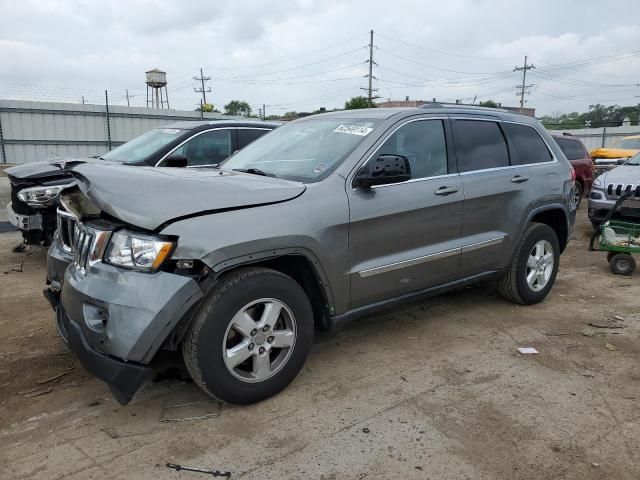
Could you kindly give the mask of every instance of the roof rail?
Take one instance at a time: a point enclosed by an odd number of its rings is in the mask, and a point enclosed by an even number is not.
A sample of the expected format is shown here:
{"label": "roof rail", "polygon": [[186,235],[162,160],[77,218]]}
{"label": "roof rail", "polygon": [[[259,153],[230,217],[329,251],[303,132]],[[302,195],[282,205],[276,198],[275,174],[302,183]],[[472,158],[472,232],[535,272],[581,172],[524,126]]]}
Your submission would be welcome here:
{"label": "roof rail", "polygon": [[487,107],[479,105],[473,105],[453,103],[439,102],[428,102],[416,107],[421,109],[440,108],[478,109],[494,111],[509,113],[518,113],[501,108]]}
{"label": "roof rail", "polygon": [[438,108],[442,108],[443,106],[444,105],[439,102],[427,102],[417,107],[421,109]]}
{"label": "roof rail", "polygon": [[563,132],[562,135],[567,136],[572,136],[575,135],[569,132]]}

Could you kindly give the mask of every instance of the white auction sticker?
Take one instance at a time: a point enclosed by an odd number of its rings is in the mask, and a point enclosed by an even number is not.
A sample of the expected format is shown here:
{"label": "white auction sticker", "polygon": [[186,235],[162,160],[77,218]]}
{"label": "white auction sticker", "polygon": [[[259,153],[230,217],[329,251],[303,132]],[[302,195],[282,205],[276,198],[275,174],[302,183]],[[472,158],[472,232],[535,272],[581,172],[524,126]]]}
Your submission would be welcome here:
{"label": "white auction sticker", "polygon": [[165,133],[169,134],[174,135],[180,132],[180,130],[178,129],[168,129],[168,128],[163,130],[163,133]]}
{"label": "white auction sticker", "polygon": [[344,133],[361,136],[366,136],[374,129],[370,127],[365,127],[353,125],[339,125],[333,132],[340,133]]}

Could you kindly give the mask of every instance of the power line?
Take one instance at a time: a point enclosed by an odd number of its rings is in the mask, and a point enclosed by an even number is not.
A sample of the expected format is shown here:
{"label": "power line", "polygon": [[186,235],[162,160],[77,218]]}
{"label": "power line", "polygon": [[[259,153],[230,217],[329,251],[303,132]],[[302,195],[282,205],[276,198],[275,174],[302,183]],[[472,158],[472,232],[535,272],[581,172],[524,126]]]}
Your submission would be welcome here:
{"label": "power line", "polygon": [[467,72],[448,69],[426,64],[404,57],[393,53],[389,51],[379,47],[379,51],[383,52],[389,55],[402,60],[431,69],[452,73],[464,74],[469,75],[493,75],[506,72]]}
{"label": "power line", "polygon": [[[280,70],[270,72],[256,73],[249,74],[230,77],[228,79],[242,79],[259,77],[283,73],[302,68],[315,65],[339,58],[343,57],[352,53],[361,51],[365,47],[363,46],[329,57],[316,61],[305,64],[295,66]],[[215,81],[218,81],[217,77]]]}
{"label": "power line", "polygon": [[232,70],[250,68],[257,68],[276,64],[289,62],[289,61],[319,53],[353,41],[357,39],[362,38],[365,34],[363,33],[358,35],[328,46],[322,48],[285,59],[259,64],[238,66],[236,67],[220,67],[216,69],[221,70]]}
{"label": "power line", "polygon": [[394,38],[378,33],[380,37],[399,43],[416,48],[433,53],[448,56],[452,56],[464,58],[490,60],[512,60],[520,57],[494,57],[490,56],[470,55],[461,54],[450,52],[446,52],[433,49]]}

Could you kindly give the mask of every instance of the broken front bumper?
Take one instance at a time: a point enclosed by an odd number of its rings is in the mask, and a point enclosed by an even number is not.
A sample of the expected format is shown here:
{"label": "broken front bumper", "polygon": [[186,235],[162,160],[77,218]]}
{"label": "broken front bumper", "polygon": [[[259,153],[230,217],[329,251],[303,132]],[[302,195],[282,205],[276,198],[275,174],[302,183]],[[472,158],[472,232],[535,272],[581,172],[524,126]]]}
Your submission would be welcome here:
{"label": "broken front bumper", "polygon": [[152,370],[147,366],[131,363],[115,359],[94,349],[89,343],[80,326],[76,323],[70,320],[63,309],[59,308],[56,313],[58,330],[70,349],[76,356],[87,371],[107,383],[115,399],[122,405],[129,403],[134,394],[149,375]]}
{"label": "broken front bumper", "polygon": [[[61,312],[63,319],[67,317],[70,328],[66,328],[70,347],[89,371],[109,384],[118,401],[128,403],[143,379],[138,382],[137,370],[124,369],[124,373],[113,375],[110,367],[103,371],[103,362],[85,364],[86,359],[73,348],[72,332],[82,332],[81,344],[119,364],[146,368],[162,344],[195,303],[204,296],[196,280],[189,277],[165,272],[148,273],[124,269],[100,262],[90,267],[84,273],[72,263],[65,272],[61,298]],[[132,374],[136,381],[131,380]]]}
{"label": "broken front bumper", "polygon": [[56,235],[47,253],[47,277],[46,282],[47,286],[43,292],[45,297],[49,302],[54,310],[58,307],[59,302],[66,269],[70,265],[73,260],[73,255],[63,249],[56,233]]}
{"label": "broken front bumper", "polygon": [[40,214],[28,215],[23,215],[15,213],[12,207],[12,203],[9,203],[6,208],[8,219],[10,223],[20,230],[25,231],[42,230],[42,217]]}

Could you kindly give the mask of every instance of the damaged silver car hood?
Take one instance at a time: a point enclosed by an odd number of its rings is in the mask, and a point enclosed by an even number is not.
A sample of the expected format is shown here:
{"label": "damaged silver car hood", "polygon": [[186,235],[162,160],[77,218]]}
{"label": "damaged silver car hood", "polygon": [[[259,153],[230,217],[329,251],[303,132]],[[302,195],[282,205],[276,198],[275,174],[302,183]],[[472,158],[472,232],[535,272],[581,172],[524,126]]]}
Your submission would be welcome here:
{"label": "damaged silver car hood", "polygon": [[283,202],[300,196],[306,189],[304,184],[275,178],[213,169],[138,167],[85,163],[73,167],[69,172],[78,179],[78,186],[96,207],[110,215],[129,224],[150,230],[155,230],[170,222],[197,215]]}

